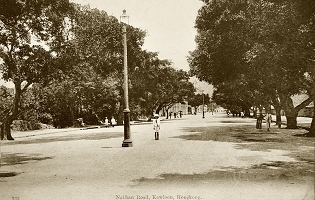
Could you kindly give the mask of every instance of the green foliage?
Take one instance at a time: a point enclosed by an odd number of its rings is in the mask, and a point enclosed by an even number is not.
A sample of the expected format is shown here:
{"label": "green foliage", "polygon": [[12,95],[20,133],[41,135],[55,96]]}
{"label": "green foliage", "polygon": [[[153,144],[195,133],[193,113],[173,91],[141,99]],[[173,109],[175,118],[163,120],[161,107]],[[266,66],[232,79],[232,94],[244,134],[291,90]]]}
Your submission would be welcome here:
{"label": "green foliage", "polygon": [[188,73],[182,70],[177,70],[171,67],[171,63],[167,60],[161,60],[157,57],[157,53],[143,51],[141,55],[142,57],[142,63],[131,75],[131,91],[130,89],[131,103],[132,107],[137,111],[137,115],[142,115],[149,116],[165,107],[168,109],[173,103],[182,102],[188,99],[188,97],[194,93],[194,89],[193,84],[188,81],[189,79]]}
{"label": "green foliage", "polygon": [[[68,54],[64,54],[73,48],[69,47],[68,33],[67,29],[69,26],[67,23],[71,12],[73,11],[73,5],[67,0],[27,0],[23,1],[15,0],[3,0],[0,4],[0,71],[3,79],[7,81],[12,81],[15,86],[15,94],[9,110],[3,117],[5,134],[8,140],[12,140],[10,129],[11,123],[18,117],[20,110],[22,94],[26,92],[29,86],[34,83],[47,84],[52,80],[60,77],[61,74],[69,69],[70,65]],[[38,45],[34,45],[35,41]]]}
{"label": "green foliage", "polygon": [[188,99],[189,105],[191,105],[191,106],[196,108],[204,104],[204,105],[208,105],[210,103],[210,99],[209,94],[196,94],[192,96]]}
{"label": "green foliage", "polygon": [[[0,70],[4,79],[13,81],[15,85],[15,96],[9,96],[4,93],[0,103],[6,101],[1,106],[7,105],[6,110],[11,112],[12,119],[16,118],[28,121],[35,124],[39,122],[52,124],[57,127],[64,127],[73,126],[76,118],[83,118],[85,124],[95,124],[107,117],[113,116],[121,122],[123,111],[123,59],[122,26],[117,19],[103,11],[85,6],[69,3],[69,1],[28,0],[26,1],[7,1],[0,5],[0,18],[1,22],[0,41],[0,55],[2,60]],[[194,92],[194,86],[188,81],[189,77],[187,72],[173,69],[169,60],[160,60],[157,53],[141,50],[146,32],[128,25],[127,30],[129,84],[130,88],[129,93],[132,120],[144,116],[149,116],[157,110],[188,99]],[[38,41],[38,45],[33,45],[34,41]],[[28,127],[23,121],[22,126]]]}
{"label": "green foliage", "polygon": [[8,88],[4,86],[0,86],[0,122],[2,122],[5,116],[9,113],[10,109],[10,105],[12,104],[13,100],[13,96],[14,96],[13,92],[14,92],[13,90]]}
{"label": "green foliage", "polygon": [[[216,89],[215,99],[223,103],[237,106],[262,105],[275,104],[279,98],[284,102],[293,95],[307,91],[311,98],[314,94],[314,71],[315,61],[314,42],[315,36],[314,27],[315,5],[309,1],[270,1],[266,0],[260,1],[223,1],[205,1],[205,5],[200,9],[196,21],[196,27],[199,33],[196,37],[197,47],[190,55],[189,60],[191,69],[190,73],[201,79],[213,84]],[[306,8],[306,13],[302,13],[302,8]]]}
{"label": "green foliage", "polygon": [[[11,80],[15,83],[20,83],[26,80],[30,84],[35,82],[39,82],[52,76],[56,70],[56,65],[57,59],[60,59],[58,52],[66,43],[64,35],[65,33],[65,23],[67,14],[71,9],[71,5],[67,0],[58,1],[54,0],[52,1],[42,0],[40,1],[28,0],[26,1],[6,1],[0,4],[0,10],[4,11],[0,13],[0,18],[1,21],[0,26],[2,31],[0,33],[0,57],[3,62],[0,66],[0,71],[2,72],[4,80]],[[37,41],[40,45],[33,45],[34,41]],[[47,45],[45,49],[42,45]]]}
{"label": "green foliage", "polygon": [[[76,50],[74,55],[80,59],[80,64],[83,65],[93,66],[94,69],[104,77],[113,73],[120,74],[123,69],[123,54],[122,31],[122,26],[116,18],[108,15],[105,11],[101,11],[97,9],[91,9],[90,7],[77,5],[75,15],[74,13],[73,19],[75,22],[71,30],[72,31]],[[140,60],[136,57],[140,54],[146,32],[128,25],[127,30],[128,48],[128,68],[133,69]]]}

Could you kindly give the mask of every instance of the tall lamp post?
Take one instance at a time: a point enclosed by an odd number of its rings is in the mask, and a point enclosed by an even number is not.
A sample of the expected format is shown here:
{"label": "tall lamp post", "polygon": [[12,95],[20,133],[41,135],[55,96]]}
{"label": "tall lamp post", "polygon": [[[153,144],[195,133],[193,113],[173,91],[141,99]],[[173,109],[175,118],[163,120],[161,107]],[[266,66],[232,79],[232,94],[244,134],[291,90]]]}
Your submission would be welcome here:
{"label": "tall lamp post", "polygon": [[127,42],[126,29],[126,25],[129,24],[129,17],[126,13],[126,10],[123,10],[123,14],[120,17],[120,22],[123,23],[123,30],[122,28],[123,36],[124,56],[124,103],[125,108],[123,112],[124,112],[124,139],[122,145],[122,147],[132,147],[133,145],[130,132],[130,111],[129,107],[128,90],[128,77],[127,58]]}

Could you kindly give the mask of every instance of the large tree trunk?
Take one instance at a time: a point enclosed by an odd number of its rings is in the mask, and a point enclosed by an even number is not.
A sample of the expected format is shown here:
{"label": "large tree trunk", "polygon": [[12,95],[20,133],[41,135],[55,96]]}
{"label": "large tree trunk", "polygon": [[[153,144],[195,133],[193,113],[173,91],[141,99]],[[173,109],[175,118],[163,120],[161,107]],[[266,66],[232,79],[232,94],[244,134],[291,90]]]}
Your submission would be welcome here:
{"label": "large tree trunk", "polygon": [[249,108],[245,109],[244,117],[245,116],[246,117],[250,117],[250,109]]}
{"label": "large tree trunk", "polygon": [[9,119],[5,121],[4,124],[3,128],[4,134],[4,138],[2,139],[7,140],[14,140],[14,139],[11,134],[11,125],[13,121],[12,119]]}
{"label": "large tree trunk", "polygon": [[254,107],[253,112],[253,118],[255,118],[256,120],[257,116],[257,107]]}
{"label": "large tree trunk", "polygon": [[290,129],[295,129],[298,127],[297,124],[297,120],[298,112],[302,109],[306,107],[308,105],[313,101],[312,97],[309,98],[305,100],[301,103],[298,106],[294,107],[293,102],[291,98],[287,96],[282,96],[281,100],[283,107],[284,108],[287,121],[287,128]]}
{"label": "large tree trunk", "polygon": [[293,102],[291,98],[287,96],[283,96],[281,99],[282,105],[285,111],[286,118],[287,122],[287,128],[290,129],[296,129],[297,127],[297,119],[298,113],[294,107]]}
{"label": "large tree trunk", "polygon": [[287,122],[287,128],[290,129],[296,129],[298,128],[297,123],[297,115],[298,117],[297,113],[295,114],[288,115],[286,116]]}
{"label": "large tree trunk", "polygon": [[[3,121],[3,129],[4,135],[3,139],[11,140],[15,140],[14,139],[11,134],[11,127],[13,120],[15,120],[17,117],[19,112],[20,106],[21,96],[22,94],[21,83],[20,81],[16,81],[14,82],[15,86],[15,92],[14,99],[12,107],[10,111]],[[27,88],[29,85],[28,83],[23,90]]]}
{"label": "large tree trunk", "polygon": [[281,128],[282,121],[281,118],[281,109],[278,107],[276,107],[276,123],[278,126],[278,128]]}
{"label": "large tree trunk", "polygon": [[313,116],[311,125],[310,130],[308,134],[309,136],[314,137],[315,137],[315,106],[314,104],[313,112]]}
{"label": "large tree trunk", "polygon": [[162,109],[162,105],[160,105],[162,104],[158,105],[157,110],[156,108],[155,114],[159,114]]}
{"label": "large tree trunk", "polygon": [[70,113],[72,122],[72,126],[75,126],[75,122],[76,124],[75,120],[76,122],[74,115],[74,106],[71,104],[69,108]]}
{"label": "large tree trunk", "polygon": [[281,103],[279,99],[280,98],[274,98],[272,101],[274,107],[276,111],[276,125],[278,125],[278,128],[281,128],[282,123],[281,116]]}
{"label": "large tree trunk", "polygon": [[3,140],[4,138],[4,124],[0,122],[0,140]]}

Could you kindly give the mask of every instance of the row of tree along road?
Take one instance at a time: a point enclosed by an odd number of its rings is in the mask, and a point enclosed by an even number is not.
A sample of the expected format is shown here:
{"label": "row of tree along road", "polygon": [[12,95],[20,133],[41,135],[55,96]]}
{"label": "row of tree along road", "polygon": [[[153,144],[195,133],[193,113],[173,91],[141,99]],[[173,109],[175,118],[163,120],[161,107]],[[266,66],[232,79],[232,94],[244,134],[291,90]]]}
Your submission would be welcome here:
{"label": "row of tree along road", "polygon": [[[298,112],[314,101],[315,93],[315,5],[313,0],[285,0],[281,1],[271,0],[251,0],[237,1],[219,0],[209,1],[203,0],[204,4],[198,13],[195,26],[198,32],[196,39],[197,46],[195,50],[190,52],[189,61],[192,75],[213,84],[215,91],[213,96],[216,103],[223,105],[230,110],[244,111],[248,116],[250,108],[254,107],[261,111],[264,107],[268,112],[274,106],[277,114],[277,123],[281,123],[281,110],[285,111],[287,122],[287,128],[297,128],[297,120]],[[305,94],[310,97],[295,107],[291,96]],[[310,135],[315,136],[315,123],[313,118],[310,130]]]}
{"label": "row of tree along road", "polygon": [[[29,121],[26,127],[36,128],[39,122],[52,124],[56,127],[66,127],[76,125],[76,118],[84,118],[84,123],[93,124],[113,116],[117,119],[118,123],[122,123],[123,111],[123,58],[122,25],[117,18],[109,15],[104,11],[73,3],[68,0],[29,0],[25,1],[11,0],[3,0],[0,5],[0,72],[1,78],[14,83],[14,89],[0,86],[0,116],[1,138],[12,140],[11,131],[12,122],[17,119]],[[174,69],[170,60],[162,60],[158,58],[158,53],[141,49],[147,32],[137,28],[127,25],[128,48],[129,96],[132,121],[144,116],[150,116],[164,107],[167,111],[174,102],[181,102],[194,96],[195,89],[189,78],[188,72]]]}
{"label": "row of tree along road", "polygon": [[[198,33],[196,37],[197,47],[189,56],[190,72],[173,69],[171,61],[159,59],[157,53],[141,49],[147,32],[127,25],[128,48],[129,96],[132,121],[144,116],[149,116],[165,107],[166,112],[175,102],[189,101],[196,106],[193,101],[201,97],[195,97],[195,88],[188,78],[193,75],[215,86],[214,101],[229,108],[238,107],[247,112],[252,106],[269,108],[272,104],[279,114],[281,109],[285,110],[289,128],[296,128],[297,111],[314,100],[315,24],[314,5],[312,0],[295,1],[291,0],[277,1],[268,0],[250,1],[204,1],[204,5],[200,8],[196,20],[196,26]],[[3,0],[0,5],[0,68],[1,78],[14,83],[14,90],[0,86],[0,114],[1,138],[12,139],[10,126],[15,119],[31,121],[30,126],[36,126],[37,122],[51,123],[56,127],[65,127],[74,125],[77,118],[83,118],[86,124],[97,122],[113,115],[121,124],[123,115],[123,58],[122,25],[117,18],[109,15],[104,11],[73,3],[68,0],[29,0],[25,1],[11,0]],[[297,107],[293,107],[291,95],[307,93],[310,98]],[[314,119],[310,133],[314,134]]]}

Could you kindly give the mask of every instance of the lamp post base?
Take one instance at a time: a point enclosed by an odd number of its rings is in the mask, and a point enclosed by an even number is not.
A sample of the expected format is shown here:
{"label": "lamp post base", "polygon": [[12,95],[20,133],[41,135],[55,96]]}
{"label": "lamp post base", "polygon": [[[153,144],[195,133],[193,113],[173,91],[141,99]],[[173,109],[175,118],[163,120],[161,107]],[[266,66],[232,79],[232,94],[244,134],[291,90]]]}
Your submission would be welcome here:
{"label": "lamp post base", "polygon": [[130,111],[129,109],[125,109],[124,112],[124,140],[122,144],[122,147],[132,147],[133,145],[130,133]]}
{"label": "lamp post base", "polygon": [[124,140],[122,144],[122,147],[133,147],[133,145],[132,141],[130,141]]}

